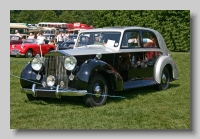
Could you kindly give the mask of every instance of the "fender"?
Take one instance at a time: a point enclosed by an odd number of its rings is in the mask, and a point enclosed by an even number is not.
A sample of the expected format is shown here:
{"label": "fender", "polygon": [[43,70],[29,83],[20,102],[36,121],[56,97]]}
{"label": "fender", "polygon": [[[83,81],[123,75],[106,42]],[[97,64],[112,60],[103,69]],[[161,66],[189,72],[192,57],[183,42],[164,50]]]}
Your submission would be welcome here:
{"label": "fender", "polygon": [[90,80],[90,77],[97,73],[102,72],[106,73],[107,74],[111,76],[107,78],[111,78],[110,77],[113,79],[114,83],[114,87],[115,91],[119,91],[123,90],[123,80],[119,73],[111,66],[108,64],[100,60],[92,59],[90,59],[81,65],[80,69],[77,74],[77,83],[78,87],[83,88],[88,88],[88,84]]}
{"label": "fender", "polygon": [[156,82],[161,83],[161,75],[164,68],[168,63],[172,68],[172,75],[173,73],[172,78],[174,79],[178,79],[179,75],[178,69],[172,58],[168,56],[160,56],[157,60],[154,66],[154,80],[155,78]]}
{"label": "fender", "polygon": [[21,73],[20,78],[20,83],[23,88],[31,88],[33,83],[36,83],[37,85],[41,85],[41,82],[45,80],[45,76],[40,74],[41,75],[41,79],[39,80],[40,81],[36,80],[36,77],[38,73],[35,72],[32,68],[30,63],[28,63],[24,68]]}

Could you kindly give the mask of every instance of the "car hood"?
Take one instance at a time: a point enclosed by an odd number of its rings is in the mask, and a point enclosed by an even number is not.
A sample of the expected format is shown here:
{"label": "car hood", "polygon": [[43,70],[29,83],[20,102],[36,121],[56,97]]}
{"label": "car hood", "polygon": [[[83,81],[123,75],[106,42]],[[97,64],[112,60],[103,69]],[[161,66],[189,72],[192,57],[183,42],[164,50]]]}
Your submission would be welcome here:
{"label": "car hood", "polygon": [[73,49],[63,50],[64,52],[70,55],[76,56],[79,55],[90,55],[99,53],[104,54],[115,53],[117,52],[109,48],[107,48],[103,46],[83,46],[81,47],[74,47]]}

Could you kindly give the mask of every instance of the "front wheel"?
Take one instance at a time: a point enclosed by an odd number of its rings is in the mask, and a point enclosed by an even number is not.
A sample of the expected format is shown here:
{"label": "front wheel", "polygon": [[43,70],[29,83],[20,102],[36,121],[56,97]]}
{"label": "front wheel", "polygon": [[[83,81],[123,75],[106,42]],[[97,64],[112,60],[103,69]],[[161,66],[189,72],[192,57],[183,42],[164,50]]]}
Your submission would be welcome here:
{"label": "front wheel", "polygon": [[159,89],[157,90],[165,90],[169,87],[169,83],[170,79],[169,70],[165,67],[162,72],[161,78],[161,82],[162,83],[158,84],[157,88]]}
{"label": "front wheel", "polygon": [[107,84],[103,76],[99,75],[97,75],[93,77],[89,85],[88,89],[88,93],[85,97],[84,95],[84,100],[86,104],[86,105],[91,107],[104,105],[106,102],[108,93],[108,89]]}

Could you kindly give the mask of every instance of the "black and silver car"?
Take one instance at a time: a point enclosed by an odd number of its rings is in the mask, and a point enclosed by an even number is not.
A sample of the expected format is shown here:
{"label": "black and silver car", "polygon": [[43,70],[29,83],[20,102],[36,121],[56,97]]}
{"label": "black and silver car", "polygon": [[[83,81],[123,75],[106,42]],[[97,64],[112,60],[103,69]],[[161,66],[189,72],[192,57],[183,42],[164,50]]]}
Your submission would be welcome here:
{"label": "black and silver car", "polygon": [[[157,31],[152,29],[140,27],[106,27],[80,31],[74,46],[73,49],[63,50],[55,50],[48,53],[42,58],[38,55],[26,65],[22,71],[20,82],[22,87],[21,92],[26,94],[29,100],[33,100],[39,97],[51,97],[60,98],[63,96],[82,96],[85,103],[89,106],[99,106],[104,105],[111,92],[118,92],[139,87],[155,85],[160,90],[164,90],[168,88],[171,81],[179,78],[179,71],[173,59],[171,58],[170,53],[161,34]],[[87,39],[82,39],[82,36],[87,36]]]}

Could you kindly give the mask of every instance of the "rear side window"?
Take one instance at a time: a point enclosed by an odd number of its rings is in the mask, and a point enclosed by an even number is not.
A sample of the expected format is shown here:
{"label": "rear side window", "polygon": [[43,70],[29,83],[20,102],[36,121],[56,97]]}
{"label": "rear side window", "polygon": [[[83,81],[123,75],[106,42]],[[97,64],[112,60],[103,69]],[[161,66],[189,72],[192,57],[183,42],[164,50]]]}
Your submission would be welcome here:
{"label": "rear side window", "polygon": [[154,33],[147,31],[143,31],[142,34],[142,46],[146,48],[159,48],[157,39],[155,35],[154,34]]}
{"label": "rear side window", "polygon": [[122,49],[126,49],[139,48],[141,47],[140,40],[140,38],[139,31],[134,31],[136,30],[130,31],[132,30],[124,32],[121,46]]}

